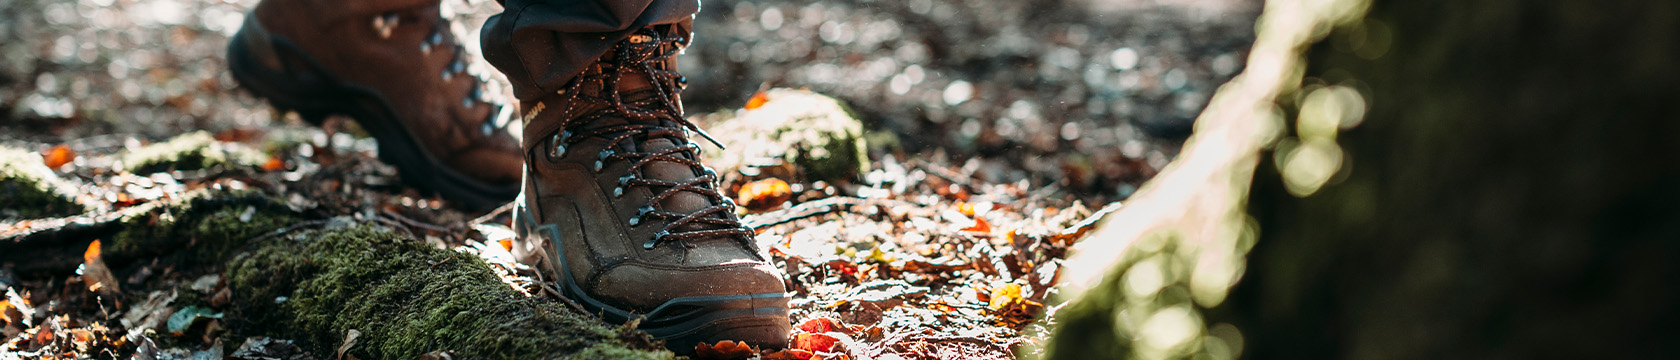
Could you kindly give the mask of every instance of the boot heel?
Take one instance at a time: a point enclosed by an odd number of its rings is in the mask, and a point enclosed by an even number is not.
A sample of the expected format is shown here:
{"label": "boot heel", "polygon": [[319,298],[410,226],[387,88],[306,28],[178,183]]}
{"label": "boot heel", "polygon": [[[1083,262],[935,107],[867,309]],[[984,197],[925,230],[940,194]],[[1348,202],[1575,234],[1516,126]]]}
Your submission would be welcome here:
{"label": "boot heel", "polygon": [[347,98],[334,95],[345,93],[344,87],[320,70],[315,61],[299,50],[291,41],[268,32],[257,20],[255,14],[248,14],[241,28],[229,42],[227,53],[230,71],[237,83],[257,97],[266,99],[280,112],[295,111],[304,121],[319,127],[329,115],[343,112],[344,103],[339,100],[323,100]]}

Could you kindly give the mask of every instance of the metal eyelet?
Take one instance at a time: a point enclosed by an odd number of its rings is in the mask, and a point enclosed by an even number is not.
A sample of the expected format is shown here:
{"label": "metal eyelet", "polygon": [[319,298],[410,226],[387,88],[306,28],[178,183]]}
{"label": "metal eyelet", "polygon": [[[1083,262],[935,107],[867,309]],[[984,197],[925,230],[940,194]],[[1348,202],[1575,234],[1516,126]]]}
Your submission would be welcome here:
{"label": "metal eyelet", "polygon": [[640,208],[639,207],[637,215],[629,220],[628,224],[633,227],[637,226],[641,223],[643,218],[655,210],[650,206],[644,206]]}
{"label": "metal eyelet", "polygon": [[661,230],[663,231],[658,232],[645,243],[643,245],[644,250],[651,250],[655,248],[658,244],[660,240],[663,236],[668,235],[668,232]]}
{"label": "metal eyelet", "polygon": [[445,81],[450,81],[453,77],[454,75],[449,68],[447,68],[443,70],[441,74],[441,78]]}
{"label": "metal eyelet", "polygon": [[567,149],[564,142],[565,138],[560,134],[556,134],[551,140],[553,147],[550,153],[551,156],[556,159],[563,157]]}
{"label": "metal eyelet", "polygon": [[619,198],[623,196],[624,192],[624,188],[622,187],[615,187],[613,194],[614,198]]}
{"label": "metal eyelet", "polygon": [[616,153],[611,150],[605,150],[600,152],[597,159],[594,164],[594,172],[601,172],[604,168],[604,160]]}
{"label": "metal eyelet", "polygon": [[482,123],[481,130],[484,135],[490,135],[494,132],[495,128],[492,122],[487,121]]}
{"label": "metal eyelet", "polygon": [[388,12],[376,17],[372,21],[372,25],[375,30],[381,39],[389,39],[392,35],[394,28],[400,24],[400,15],[394,12]]}

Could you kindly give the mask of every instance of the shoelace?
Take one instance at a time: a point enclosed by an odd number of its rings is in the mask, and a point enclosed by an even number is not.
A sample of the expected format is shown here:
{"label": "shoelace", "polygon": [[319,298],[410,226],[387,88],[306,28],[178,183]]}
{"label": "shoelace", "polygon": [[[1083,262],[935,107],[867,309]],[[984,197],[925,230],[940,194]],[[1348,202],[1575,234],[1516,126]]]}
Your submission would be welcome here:
{"label": "shoelace", "polygon": [[[750,246],[753,232],[743,226],[733,215],[735,204],[714,187],[718,174],[696,161],[700,153],[699,145],[687,139],[686,130],[692,130],[716,144],[714,140],[685,118],[675,96],[686,84],[686,79],[676,72],[657,67],[681,51],[682,37],[662,37],[649,29],[642,29],[615,47],[613,61],[598,63],[602,71],[587,73],[570,83],[564,92],[573,94],[581,104],[594,105],[595,109],[569,122],[553,139],[553,156],[563,155],[568,145],[587,138],[610,138],[608,144],[598,156],[591,169],[599,174],[609,162],[630,161],[627,174],[619,178],[613,196],[620,197],[631,187],[642,186],[658,190],[628,223],[632,228],[652,220],[673,219],[643,245],[644,249],[653,249],[661,244],[697,238],[732,237]],[[640,174],[643,167],[657,161],[680,164],[701,175],[689,180],[675,181],[643,178]],[[654,205],[681,192],[687,192],[705,196],[712,205],[691,213],[681,213],[658,209]],[[647,74],[653,86],[633,94],[624,94],[615,90],[625,71],[637,71]],[[664,138],[683,145],[648,152],[640,146],[655,138]],[[588,128],[574,128],[582,124],[592,124],[605,117],[625,118],[629,123]],[[596,96],[579,92],[580,87],[587,82],[599,82],[604,96]],[[625,141],[633,141],[631,147],[641,151],[617,151]],[[700,230],[678,230],[690,224],[706,225]]]}

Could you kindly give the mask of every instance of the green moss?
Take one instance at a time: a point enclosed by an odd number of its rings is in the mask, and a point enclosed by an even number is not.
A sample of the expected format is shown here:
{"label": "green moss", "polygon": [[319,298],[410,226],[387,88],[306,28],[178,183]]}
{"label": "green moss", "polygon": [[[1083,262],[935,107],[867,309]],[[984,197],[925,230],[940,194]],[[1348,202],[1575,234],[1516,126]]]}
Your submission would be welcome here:
{"label": "green moss", "polygon": [[600,358],[651,359],[672,358],[672,354],[652,344],[645,334],[604,325],[594,318],[574,312],[554,302],[523,296],[502,282],[487,264],[473,256],[432,247],[375,226],[342,224],[326,230],[306,232],[264,241],[227,264],[227,280],[237,290],[234,313],[267,334],[305,340],[318,353],[330,353],[343,342],[346,333],[353,328],[362,334],[352,352],[363,359],[411,359],[433,350],[451,350],[462,358]]}
{"label": "green moss", "polygon": [[198,131],[181,135],[167,141],[146,146],[124,155],[122,159],[123,169],[138,174],[144,174],[167,171],[187,171],[223,167],[257,167],[267,160],[267,155],[236,143],[227,143],[216,141],[208,132]]}
{"label": "green moss", "polygon": [[723,171],[735,170],[748,165],[758,166],[765,165],[767,159],[794,165],[808,179],[829,181],[852,178],[868,170],[867,142],[864,138],[864,127],[850,109],[836,99],[805,90],[783,89],[772,89],[765,94],[768,101],[756,109],[714,114],[707,118],[711,132],[731,148],[727,151],[708,152],[708,163]]}
{"label": "green moss", "polygon": [[299,221],[298,217],[258,194],[245,192],[196,191],[180,200],[144,204],[147,208],[123,219],[119,231],[111,237],[105,248],[107,252],[122,258],[138,258],[163,255],[193,244],[186,254],[186,260],[195,263],[205,262],[218,263],[247,240]]}
{"label": "green moss", "polygon": [[75,187],[67,181],[59,177],[43,163],[42,158],[37,154],[22,150],[0,147],[0,205],[0,219],[15,218],[23,218],[28,219],[76,215],[88,211],[85,207],[75,201]]}

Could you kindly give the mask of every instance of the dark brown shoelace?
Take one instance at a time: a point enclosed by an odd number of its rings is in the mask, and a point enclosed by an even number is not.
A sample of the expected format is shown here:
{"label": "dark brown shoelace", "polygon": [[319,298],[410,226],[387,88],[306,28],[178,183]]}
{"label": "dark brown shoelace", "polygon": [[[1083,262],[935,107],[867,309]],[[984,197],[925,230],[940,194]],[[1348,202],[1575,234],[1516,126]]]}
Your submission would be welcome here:
{"label": "dark brown shoelace", "polygon": [[[630,161],[627,173],[618,179],[618,185],[613,192],[615,199],[636,186],[649,187],[655,193],[627,224],[634,227],[650,221],[673,219],[642,246],[650,250],[664,243],[700,238],[733,237],[750,246],[753,232],[743,227],[733,214],[735,204],[716,189],[717,173],[698,162],[699,145],[689,140],[687,131],[692,130],[711,140],[698,126],[683,118],[681,107],[675,96],[686,84],[686,79],[676,72],[660,67],[681,51],[683,39],[675,36],[663,37],[651,29],[642,29],[616,46],[610,60],[597,63],[602,71],[582,74],[564,90],[576,97],[577,104],[595,109],[569,121],[553,141],[555,156],[563,154],[569,145],[586,138],[609,138],[608,145],[597,157],[591,169],[599,174],[611,162]],[[694,178],[678,181],[646,178],[640,175],[644,166],[659,161],[682,164],[698,175]],[[681,192],[695,193],[706,198],[712,205],[691,213],[681,213],[659,209],[655,205]],[[652,84],[649,88],[631,93],[616,91],[625,71],[646,73]],[[641,147],[650,140],[662,138],[681,145],[650,152]],[[588,94],[577,91],[586,83],[598,83],[601,94]],[[585,125],[603,123],[606,118],[625,119],[625,123],[584,128]]]}

